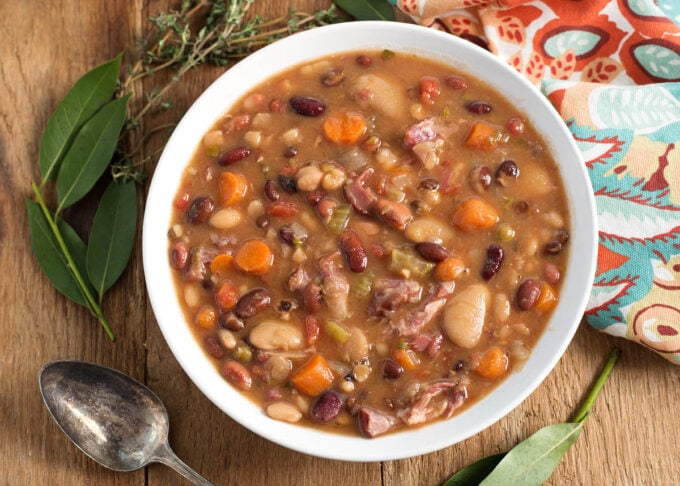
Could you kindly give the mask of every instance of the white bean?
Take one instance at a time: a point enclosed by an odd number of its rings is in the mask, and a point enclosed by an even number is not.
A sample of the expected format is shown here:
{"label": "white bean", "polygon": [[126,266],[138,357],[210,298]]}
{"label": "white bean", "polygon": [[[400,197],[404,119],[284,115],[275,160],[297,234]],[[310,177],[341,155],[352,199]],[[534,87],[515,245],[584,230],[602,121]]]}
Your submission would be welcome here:
{"label": "white bean", "polygon": [[444,309],[443,320],[443,326],[446,336],[456,345],[468,349],[472,348],[478,344],[484,327],[489,292],[483,284],[473,284],[451,298]]}
{"label": "white bean", "polygon": [[274,402],[268,404],[265,409],[266,414],[271,418],[277,420],[292,423],[298,422],[302,417],[302,413],[299,408],[291,403],[282,401]]}
{"label": "white bean", "polygon": [[298,128],[292,128],[281,134],[281,141],[285,143],[290,145],[300,141],[301,139],[300,133]]}
{"label": "white bean", "polygon": [[188,307],[195,307],[199,305],[200,301],[200,295],[198,287],[195,285],[187,285],[184,290],[184,300]]}
{"label": "white bean", "polygon": [[381,169],[386,171],[391,169],[395,167],[398,161],[398,158],[390,148],[386,147],[382,147],[375,153],[376,161]]}
{"label": "white bean", "polygon": [[270,321],[256,325],[251,331],[249,335],[249,340],[251,344],[257,348],[264,350],[278,350],[282,351],[297,350],[301,349],[304,344],[304,337],[302,331],[296,327],[282,322]]}
{"label": "white bean", "polygon": [[346,179],[346,177],[343,171],[337,168],[333,168],[323,176],[323,178],[321,181],[321,185],[323,189],[330,192],[339,188],[342,186]]}
{"label": "white bean", "polygon": [[493,313],[494,317],[498,322],[502,323],[506,322],[509,317],[511,309],[510,302],[508,296],[504,293],[499,293],[494,296],[493,309]]}
{"label": "white bean", "polygon": [[348,357],[350,362],[358,361],[368,356],[369,346],[367,338],[364,332],[356,326],[349,329],[350,335],[344,345],[344,349]]}
{"label": "white bean", "polygon": [[306,165],[299,169],[296,175],[296,184],[298,189],[305,192],[309,192],[317,190],[325,174],[315,165]]}
{"label": "white bean", "polygon": [[220,341],[225,348],[230,350],[235,348],[237,343],[237,339],[233,332],[227,329],[221,328],[218,331],[218,337]]}
{"label": "white bean", "polygon": [[225,138],[223,132],[220,130],[214,130],[205,134],[203,138],[203,144],[207,147],[211,148],[212,147],[219,147],[225,145]]}
{"label": "white bean", "polygon": [[263,364],[264,368],[268,371],[272,380],[277,383],[282,383],[286,381],[292,369],[292,362],[284,356],[278,354],[274,354]]}
{"label": "white bean", "polygon": [[230,229],[235,227],[241,222],[242,218],[241,212],[237,208],[226,207],[217,211],[211,216],[209,221],[210,225],[218,229]]}
{"label": "white bean", "polygon": [[407,239],[415,243],[428,242],[442,243],[453,238],[453,230],[448,224],[434,217],[423,217],[412,220],[407,226],[404,233]]}
{"label": "white bean", "polygon": [[261,131],[247,131],[243,136],[244,141],[251,147],[260,147],[262,139],[262,135]]}

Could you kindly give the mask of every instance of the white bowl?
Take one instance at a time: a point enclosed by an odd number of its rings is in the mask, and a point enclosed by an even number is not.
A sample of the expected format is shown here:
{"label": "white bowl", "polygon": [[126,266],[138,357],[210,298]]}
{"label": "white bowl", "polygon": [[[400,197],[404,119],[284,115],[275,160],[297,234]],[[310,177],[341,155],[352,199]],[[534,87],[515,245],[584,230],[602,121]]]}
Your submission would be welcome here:
{"label": "white bowl", "polygon": [[[156,168],[148,195],[143,226],[143,260],[148,292],[157,321],[170,348],[184,370],[203,393],[234,420],[263,437],[296,451],[327,458],[351,461],[377,461],[399,459],[432,452],[461,441],[485,429],[515,408],[537,387],[553,368],[568,346],[582,317],[593,279],[596,259],[596,225],[593,193],[581,156],[565,124],[541,93],[511,68],[486,51],[468,42],[432,29],[396,22],[351,22],[305,31],[279,41],[251,55],[227,71],[202,94],[182,119],[169,141]],[[225,381],[192,335],[177,299],[168,258],[167,232],[170,225],[173,199],[185,167],[205,133],[241,96],[267,78],[294,65],[334,53],[369,49],[386,49],[413,53],[449,64],[493,86],[523,112],[541,133],[559,166],[566,189],[571,217],[570,242],[571,255],[562,285],[560,301],[545,331],[521,370],[512,374],[485,398],[451,419],[371,439],[340,435],[269,419],[260,408]]]}

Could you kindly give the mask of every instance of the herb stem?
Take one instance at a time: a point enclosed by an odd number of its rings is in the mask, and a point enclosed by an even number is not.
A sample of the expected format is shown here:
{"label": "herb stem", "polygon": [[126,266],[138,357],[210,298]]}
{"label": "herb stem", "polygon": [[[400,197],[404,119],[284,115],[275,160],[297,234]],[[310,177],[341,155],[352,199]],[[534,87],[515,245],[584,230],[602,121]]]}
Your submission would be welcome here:
{"label": "herb stem", "polygon": [[100,322],[102,326],[111,340],[115,340],[115,335],[112,330],[99,305],[92,295],[87,286],[75,263],[71,254],[55,221],[46,205],[38,187],[33,181],[31,185],[36,198],[36,201],[47,221],[59,245],[61,251],[68,264],[68,268],[76,281],[82,294],[86,300],[88,309]]}
{"label": "herb stem", "polygon": [[610,354],[597,379],[588,392],[581,406],[576,412],[571,421],[574,423],[582,423],[588,418],[591,409],[594,403],[611,373],[621,353],[620,348],[614,348]]}

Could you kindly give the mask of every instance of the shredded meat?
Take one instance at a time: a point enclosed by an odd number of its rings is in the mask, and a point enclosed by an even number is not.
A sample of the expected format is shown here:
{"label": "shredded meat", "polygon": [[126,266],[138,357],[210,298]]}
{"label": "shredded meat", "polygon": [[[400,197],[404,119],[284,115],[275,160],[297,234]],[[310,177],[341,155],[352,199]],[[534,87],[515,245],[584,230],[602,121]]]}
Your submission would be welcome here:
{"label": "shredded meat", "polygon": [[418,309],[414,311],[410,309],[401,309],[391,318],[390,323],[391,328],[397,331],[399,335],[407,337],[419,334],[424,327],[428,325],[443,308],[448,298],[453,292],[455,286],[454,282],[442,282],[435,287],[421,304]]}
{"label": "shredded meat", "polygon": [[450,418],[456,409],[462,405],[467,398],[467,390],[456,382],[449,380],[439,380],[426,385],[423,391],[411,406],[401,410],[396,414],[400,419],[409,425],[419,424],[433,420],[439,417]]}
{"label": "shredded meat", "polygon": [[321,287],[324,300],[328,306],[334,319],[343,320],[348,317],[349,313],[348,304],[348,299],[350,287],[349,280],[343,272],[339,262],[342,256],[340,251],[335,251],[319,259],[318,266],[322,276],[322,280]]}
{"label": "shredded meat", "polygon": [[292,271],[288,277],[286,284],[287,290],[291,292],[295,292],[303,289],[310,281],[310,278],[305,270],[302,266],[298,266],[295,270]]}
{"label": "shredded meat", "polygon": [[207,275],[207,268],[210,263],[219,252],[216,248],[207,246],[200,246],[193,249],[191,257],[191,262],[186,274],[186,276],[189,280],[200,281],[204,280]]}
{"label": "shredded meat", "polygon": [[422,288],[418,282],[412,280],[396,279],[377,279],[374,284],[374,294],[369,309],[369,314],[379,316],[386,316],[390,312],[395,310],[400,306],[407,303],[415,303],[419,302],[421,298]]}
{"label": "shredded meat", "polygon": [[354,179],[345,184],[343,188],[343,193],[345,198],[353,207],[358,213],[365,215],[369,215],[372,211],[378,198],[374,191],[366,185],[368,180],[375,170],[371,167],[364,170]]}

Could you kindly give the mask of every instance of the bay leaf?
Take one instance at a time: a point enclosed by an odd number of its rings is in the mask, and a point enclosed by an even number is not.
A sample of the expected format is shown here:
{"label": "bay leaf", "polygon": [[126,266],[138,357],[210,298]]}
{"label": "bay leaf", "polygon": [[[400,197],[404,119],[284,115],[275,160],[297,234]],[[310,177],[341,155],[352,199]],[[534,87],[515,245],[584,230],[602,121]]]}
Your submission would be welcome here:
{"label": "bay leaf", "polygon": [[333,0],[334,4],[353,17],[358,20],[378,20],[395,21],[395,16],[394,8],[390,3],[385,0]]}
{"label": "bay leaf", "polygon": [[479,486],[504,486],[510,484],[520,484],[524,486],[541,485],[550,477],[566,452],[577,439],[584,424],[580,423],[560,423],[543,427],[509,451],[492,472],[485,480],[481,482]]}
{"label": "bay leaf", "polygon": [[65,156],[58,173],[56,186],[58,203],[57,214],[63,209],[77,202],[89,192],[110,163],[116,148],[119,135],[125,119],[126,109],[130,94],[106,104],[86,122],[78,133]]}
{"label": "bay leaf", "polygon": [[104,192],[95,214],[88,241],[86,258],[87,272],[90,280],[95,288],[100,300],[105,292],[116,282],[125,269],[131,255],[136,233],[137,213],[136,187],[134,181],[118,182],[113,180]]}
{"label": "bay leaf", "polygon": [[487,456],[475,462],[468,465],[461,469],[449,478],[442,486],[468,486],[480,484],[494,469],[505,456],[507,453],[499,453],[493,455]]}
{"label": "bay leaf", "polygon": [[[26,200],[30,234],[30,243],[38,262],[50,281],[57,290],[68,298],[76,303],[90,308],[86,299],[54,234],[46,218],[39,205],[31,200]],[[85,279],[86,245],[72,227],[63,220],[57,219],[57,226],[67,247],[76,267]],[[88,281],[84,283],[89,287]]]}
{"label": "bay leaf", "polygon": [[42,182],[55,177],[60,163],[77,133],[86,121],[112,98],[118,78],[122,54],[110,61],[94,68],[81,77],[70,90],[54,111],[47,123],[40,142],[39,160]]}

